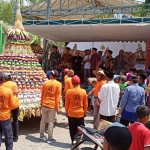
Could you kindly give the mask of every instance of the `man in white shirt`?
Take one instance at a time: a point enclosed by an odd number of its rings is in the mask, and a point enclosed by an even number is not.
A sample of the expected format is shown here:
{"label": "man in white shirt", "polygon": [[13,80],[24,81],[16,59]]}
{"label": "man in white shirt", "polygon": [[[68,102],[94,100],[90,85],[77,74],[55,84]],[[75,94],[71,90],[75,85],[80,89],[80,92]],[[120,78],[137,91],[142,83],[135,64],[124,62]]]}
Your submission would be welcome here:
{"label": "man in white shirt", "polygon": [[108,82],[107,84],[103,85],[100,91],[98,96],[100,105],[100,109],[99,111],[100,115],[100,119],[102,119],[110,122],[114,122],[114,118],[115,116],[118,103],[119,99],[120,89],[118,84],[114,83],[113,79],[114,75],[114,73],[110,71],[106,70],[105,72],[106,78]]}
{"label": "man in white shirt", "polygon": [[91,64],[90,60],[91,60],[90,50],[85,50],[85,56],[83,61],[84,63],[84,82],[87,83],[87,80],[90,76],[90,70]]}

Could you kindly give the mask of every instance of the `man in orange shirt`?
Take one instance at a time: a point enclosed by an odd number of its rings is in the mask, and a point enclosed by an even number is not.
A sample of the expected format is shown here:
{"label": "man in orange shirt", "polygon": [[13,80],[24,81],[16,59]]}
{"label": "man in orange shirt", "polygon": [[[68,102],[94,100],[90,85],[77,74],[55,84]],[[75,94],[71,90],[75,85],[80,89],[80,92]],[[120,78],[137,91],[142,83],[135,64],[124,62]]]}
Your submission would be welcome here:
{"label": "man in orange shirt", "polygon": [[73,144],[77,143],[76,142],[80,137],[80,135],[78,131],[77,126],[83,125],[84,127],[84,117],[86,117],[87,110],[88,106],[88,103],[86,91],[79,86],[80,82],[80,78],[77,76],[73,76],[72,79],[73,89],[69,89],[66,93],[66,101],[65,105],[66,115],[68,117],[69,127],[70,135],[72,143]]}
{"label": "man in orange shirt", "polygon": [[47,143],[48,142],[49,144],[57,141],[54,139],[53,138],[53,132],[54,124],[55,120],[56,112],[59,114],[60,113],[59,106],[60,99],[62,90],[62,86],[60,82],[56,80],[58,78],[59,74],[57,70],[52,70],[50,74],[50,79],[52,80],[48,80],[43,84],[42,91],[41,99],[42,111],[42,117],[40,125],[40,139],[45,139],[44,134],[46,121],[47,121],[49,117],[48,137]]}
{"label": "man in orange shirt", "polygon": [[67,68],[65,69],[64,70],[64,82],[65,84],[65,80],[69,77],[68,76],[69,69]]}
{"label": "man in orange shirt", "polygon": [[7,88],[11,89],[11,90],[13,94],[13,100],[15,105],[15,109],[12,110],[13,118],[13,141],[16,142],[18,141],[18,127],[19,129],[18,118],[19,110],[20,102],[18,96],[18,88],[15,82],[12,81],[11,74],[9,73],[5,73],[3,74],[4,76],[4,81],[3,86],[7,87]]}
{"label": "man in orange shirt", "polygon": [[98,99],[99,101],[98,96],[99,91],[100,92],[102,85],[106,84],[107,82],[106,77],[103,70],[99,69],[96,73],[96,76],[97,80],[95,88],[92,90],[90,94],[93,92],[94,94],[94,118],[93,125],[94,129],[98,129],[99,124],[100,120],[99,113],[99,106],[97,105]]}
{"label": "man in orange shirt", "polygon": [[66,93],[68,89],[69,89],[73,88],[72,81],[71,80],[74,75],[74,71],[73,70],[69,70],[68,73],[68,77],[65,81],[64,93]]}
{"label": "man in orange shirt", "polygon": [[11,119],[11,109],[12,111],[15,107],[13,99],[13,95],[11,90],[8,88],[4,86],[3,85],[4,77],[3,79],[3,75],[4,74],[0,73],[0,147],[1,145],[1,141],[2,131],[4,134],[5,138],[5,142],[6,150],[12,150],[13,148],[13,140],[12,127],[10,117]]}

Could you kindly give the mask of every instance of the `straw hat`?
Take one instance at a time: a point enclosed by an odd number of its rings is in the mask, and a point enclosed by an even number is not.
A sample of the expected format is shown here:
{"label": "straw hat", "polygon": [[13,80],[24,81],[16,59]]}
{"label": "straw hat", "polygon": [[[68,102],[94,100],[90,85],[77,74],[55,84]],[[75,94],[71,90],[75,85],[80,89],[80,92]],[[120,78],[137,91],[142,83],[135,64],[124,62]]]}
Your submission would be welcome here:
{"label": "straw hat", "polygon": [[93,73],[96,77],[97,74],[101,74],[105,75],[104,71],[101,69],[100,68],[97,72],[97,70],[93,70]]}

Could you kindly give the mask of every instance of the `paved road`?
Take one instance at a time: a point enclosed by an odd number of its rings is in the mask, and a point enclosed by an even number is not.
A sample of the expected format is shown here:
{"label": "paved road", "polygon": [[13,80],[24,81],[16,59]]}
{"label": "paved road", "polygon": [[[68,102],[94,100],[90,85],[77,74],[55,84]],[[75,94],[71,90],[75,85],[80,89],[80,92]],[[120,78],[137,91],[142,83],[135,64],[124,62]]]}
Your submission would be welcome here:
{"label": "paved road", "polygon": [[[39,140],[39,133],[40,117],[32,118],[28,120],[26,117],[23,122],[20,122],[20,132],[19,139],[17,143],[14,143],[14,147],[13,150],[50,150],[48,149],[55,150],[59,150],[70,149],[71,145],[70,143],[71,143],[68,129],[65,129],[67,121],[67,117],[66,119],[65,114],[63,111],[62,115],[58,115],[57,118],[57,123],[54,129],[54,137],[57,141],[57,142],[50,145],[45,141],[43,141]],[[92,120],[92,116],[88,115],[88,117],[86,117],[86,126],[92,127],[92,123],[91,125]],[[90,143],[86,143],[86,147],[92,147],[94,146]],[[1,150],[5,150],[5,146],[3,142],[2,145],[1,149],[0,147]],[[83,146],[85,146],[84,144]]]}

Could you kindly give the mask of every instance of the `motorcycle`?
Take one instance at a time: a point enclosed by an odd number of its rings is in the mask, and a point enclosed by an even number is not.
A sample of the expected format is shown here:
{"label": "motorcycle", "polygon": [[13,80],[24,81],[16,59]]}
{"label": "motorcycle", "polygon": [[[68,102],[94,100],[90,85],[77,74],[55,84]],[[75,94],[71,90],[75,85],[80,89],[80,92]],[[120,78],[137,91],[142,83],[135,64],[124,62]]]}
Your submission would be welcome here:
{"label": "motorcycle", "polygon": [[89,150],[97,150],[99,146],[101,149],[102,150],[103,150],[103,144],[104,138],[103,136],[106,129],[103,129],[99,131],[96,130],[88,127],[82,126],[78,126],[78,130],[80,133],[81,134],[82,134],[81,138],[78,140],[77,140],[76,144],[70,149],[72,150],[76,149],[80,145],[86,141],[90,142],[94,144],[94,148],[92,148],[86,147],[80,149],[82,150],[84,149]]}
{"label": "motorcycle", "polygon": [[80,134],[81,135],[79,139],[71,149],[72,150],[76,149],[80,145],[86,141],[93,143],[95,145],[94,148],[91,148],[87,147],[81,148],[81,150],[85,149],[86,150],[97,150],[99,146],[102,149],[100,150],[104,150],[103,147],[104,138],[104,134],[108,127],[115,126],[125,127],[125,126],[117,122],[116,122],[114,123],[113,123],[109,125],[108,125],[100,130],[99,131],[95,129],[83,126],[78,126],[78,130]]}

